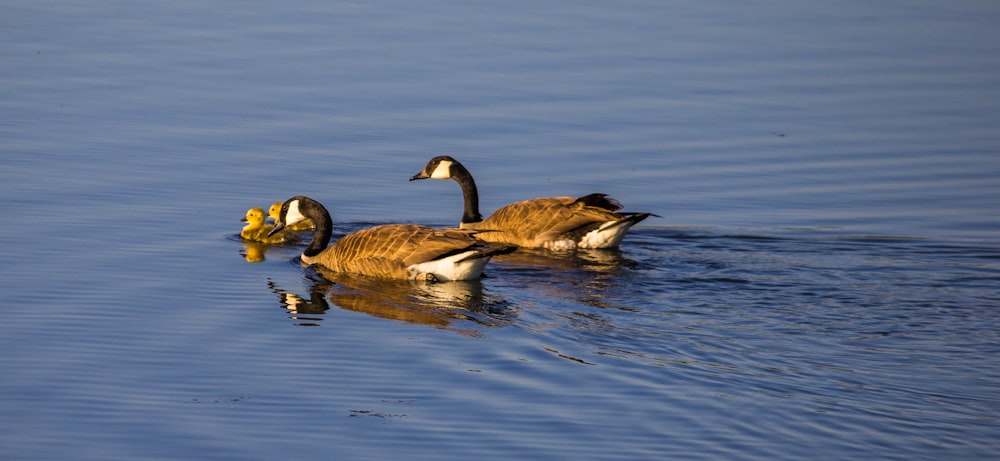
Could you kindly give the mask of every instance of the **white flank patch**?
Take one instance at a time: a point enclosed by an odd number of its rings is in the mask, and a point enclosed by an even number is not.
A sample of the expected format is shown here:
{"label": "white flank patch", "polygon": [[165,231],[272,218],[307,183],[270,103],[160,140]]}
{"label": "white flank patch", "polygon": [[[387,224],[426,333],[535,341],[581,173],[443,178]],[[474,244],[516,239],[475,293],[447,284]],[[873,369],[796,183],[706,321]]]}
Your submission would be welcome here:
{"label": "white flank patch", "polygon": [[492,257],[474,258],[459,262],[457,261],[476,253],[476,251],[468,251],[442,259],[412,265],[407,268],[410,279],[422,279],[425,274],[432,274],[437,281],[453,281],[477,279],[481,275],[482,271]]}
{"label": "white flank patch", "polygon": [[614,248],[618,246],[631,226],[623,224],[614,225],[615,222],[609,222],[583,236],[578,243],[579,248],[591,249]]}
{"label": "white flank patch", "polygon": [[306,217],[302,215],[299,209],[299,200],[295,200],[290,202],[285,217],[284,222],[285,226],[290,226],[295,224],[306,219]]}
{"label": "white flank patch", "polygon": [[577,248],[577,242],[570,239],[562,239],[560,240],[550,240],[543,242],[543,247],[550,250],[557,251],[569,251],[573,250]]}
{"label": "white flank patch", "polygon": [[451,178],[450,169],[453,162],[448,160],[440,161],[430,176],[433,179],[447,179]]}

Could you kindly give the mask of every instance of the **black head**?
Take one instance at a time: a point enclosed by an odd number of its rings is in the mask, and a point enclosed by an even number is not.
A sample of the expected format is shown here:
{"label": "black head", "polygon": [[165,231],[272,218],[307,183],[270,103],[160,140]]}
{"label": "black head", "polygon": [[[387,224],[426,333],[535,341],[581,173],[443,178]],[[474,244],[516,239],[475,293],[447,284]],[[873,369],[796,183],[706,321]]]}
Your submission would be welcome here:
{"label": "black head", "polygon": [[296,196],[283,202],[277,217],[275,219],[274,228],[268,234],[269,236],[277,233],[287,226],[295,224],[306,219],[302,209],[303,203],[311,200],[303,196]]}
{"label": "black head", "polygon": [[461,168],[461,164],[456,160],[449,156],[438,156],[431,159],[419,173],[411,177],[410,181],[422,179],[452,179],[457,168]]}

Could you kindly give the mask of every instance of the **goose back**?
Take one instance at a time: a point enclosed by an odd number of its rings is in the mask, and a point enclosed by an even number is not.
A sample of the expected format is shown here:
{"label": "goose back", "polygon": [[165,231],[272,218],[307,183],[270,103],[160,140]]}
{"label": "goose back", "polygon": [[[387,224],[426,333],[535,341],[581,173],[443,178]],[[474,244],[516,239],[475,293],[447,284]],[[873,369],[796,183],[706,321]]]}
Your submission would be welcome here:
{"label": "goose back", "polygon": [[617,246],[629,227],[649,216],[649,213],[621,214],[615,211],[621,208],[617,201],[602,194],[591,194],[580,198],[564,197],[536,198],[513,203],[502,207],[480,223],[462,224],[463,228],[484,230],[478,237],[486,241],[510,243],[523,247],[562,250],[581,248],[607,248]]}

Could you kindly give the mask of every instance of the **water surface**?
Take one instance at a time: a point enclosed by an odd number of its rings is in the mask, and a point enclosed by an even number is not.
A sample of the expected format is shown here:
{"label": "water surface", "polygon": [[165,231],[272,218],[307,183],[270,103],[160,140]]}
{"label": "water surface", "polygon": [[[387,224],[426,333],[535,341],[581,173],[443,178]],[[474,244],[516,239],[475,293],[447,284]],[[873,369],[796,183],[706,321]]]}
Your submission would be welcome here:
{"label": "water surface", "polygon": [[[7,219],[2,227],[0,339],[0,457],[7,459],[399,459],[803,459],[985,459],[999,450],[1000,248],[1000,131],[1000,42],[995,39],[1000,10],[990,2],[854,2],[818,7],[791,2],[678,4],[667,2],[504,4],[296,2],[82,4],[9,1],[0,18],[0,196]],[[494,259],[482,281],[429,286],[338,276],[298,266],[299,245],[256,247],[235,239],[245,209],[306,193],[331,208],[338,234],[391,221],[453,226],[460,216],[461,196],[454,182],[405,180],[437,154],[455,155],[477,176],[484,213],[511,201],[537,196],[609,193],[632,210],[658,213],[627,236],[620,251],[559,255],[529,250]]]}

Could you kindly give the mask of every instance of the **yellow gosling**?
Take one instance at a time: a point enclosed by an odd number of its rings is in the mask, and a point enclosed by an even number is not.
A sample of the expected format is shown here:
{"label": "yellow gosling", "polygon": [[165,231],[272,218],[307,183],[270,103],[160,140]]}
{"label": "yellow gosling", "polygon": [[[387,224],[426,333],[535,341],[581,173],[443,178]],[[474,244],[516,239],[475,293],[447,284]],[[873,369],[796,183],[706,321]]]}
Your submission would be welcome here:
{"label": "yellow gosling", "polygon": [[241,238],[248,241],[271,244],[283,243],[296,241],[297,237],[293,234],[289,232],[277,232],[273,235],[269,235],[274,228],[274,225],[265,224],[265,218],[263,208],[252,208],[247,211],[246,216],[240,220],[247,223],[240,233]]}

